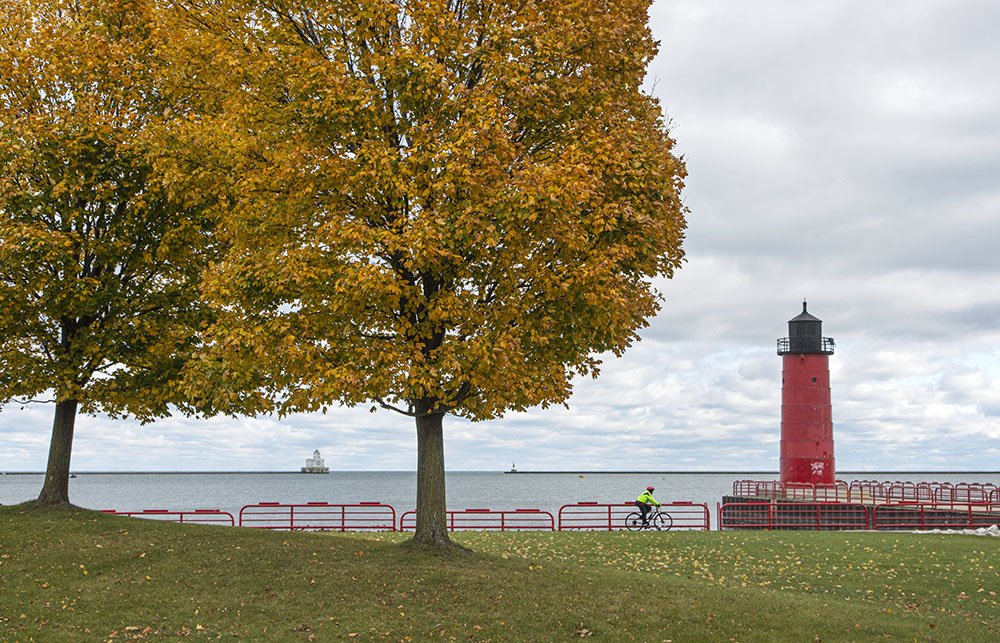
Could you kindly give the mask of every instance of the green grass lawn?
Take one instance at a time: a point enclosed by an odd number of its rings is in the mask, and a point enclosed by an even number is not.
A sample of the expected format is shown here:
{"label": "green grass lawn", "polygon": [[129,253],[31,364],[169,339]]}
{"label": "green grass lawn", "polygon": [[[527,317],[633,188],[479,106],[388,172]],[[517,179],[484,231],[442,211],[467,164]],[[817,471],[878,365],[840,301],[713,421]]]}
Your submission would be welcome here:
{"label": "green grass lawn", "polygon": [[993,538],[954,535],[812,532],[520,533],[464,532],[453,537],[477,553],[438,555],[400,545],[405,534],[352,535],[276,532],[228,527],[181,525],[70,509],[42,511],[23,506],[0,507],[0,641],[135,641],[177,636],[247,640],[540,641],[585,638],[630,641],[744,640],[749,641],[868,641],[886,638],[923,641],[1000,641],[1000,542]]}

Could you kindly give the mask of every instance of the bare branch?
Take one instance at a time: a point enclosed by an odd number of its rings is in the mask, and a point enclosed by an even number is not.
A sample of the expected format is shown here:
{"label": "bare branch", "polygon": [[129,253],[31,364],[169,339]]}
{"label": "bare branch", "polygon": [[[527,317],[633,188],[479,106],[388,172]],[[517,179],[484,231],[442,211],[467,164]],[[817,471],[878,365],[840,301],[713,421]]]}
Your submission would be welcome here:
{"label": "bare branch", "polygon": [[386,402],[380,397],[377,396],[373,398],[381,407],[409,417],[416,417],[416,413],[412,404],[408,404],[408,410],[404,410]]}

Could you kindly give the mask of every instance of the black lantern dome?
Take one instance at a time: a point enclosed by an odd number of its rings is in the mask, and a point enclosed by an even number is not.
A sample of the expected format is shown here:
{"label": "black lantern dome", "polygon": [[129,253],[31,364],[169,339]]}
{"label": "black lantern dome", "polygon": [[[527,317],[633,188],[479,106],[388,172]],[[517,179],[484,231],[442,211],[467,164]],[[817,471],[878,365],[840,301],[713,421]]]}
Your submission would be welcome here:
{"label": "black lantern dome", "polygon": [[832,338],[822,337],[822,321],[809,313],[804,299],[802,311],[800,314],[788,321],[788,337],[778,339],[777,351],[778,355],[790,354],[834,354],[834,342]]}

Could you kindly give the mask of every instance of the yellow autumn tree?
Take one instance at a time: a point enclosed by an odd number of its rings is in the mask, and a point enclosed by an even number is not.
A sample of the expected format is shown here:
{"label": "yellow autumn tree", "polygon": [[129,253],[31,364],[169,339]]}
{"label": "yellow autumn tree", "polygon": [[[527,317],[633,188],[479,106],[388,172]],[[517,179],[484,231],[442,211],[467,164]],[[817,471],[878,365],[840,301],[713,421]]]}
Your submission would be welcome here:
{"label": "yellow autumn tree", "polygon": [[154,125],[167,104],[154,79],[155,44],[149,3],[139,0],[14,0],[0,4],[0,340],[0,404],[51,401],[55,409],[46,475],[38,504],[68,504],[68,478],[77,412],[137,417],[144,422],[167,413],[170,402],[184,405],[177,377],[210,311],[199,303],[199,281],[213,243],[203,204],[206,196],[172,194],[164,177],[154,167]]}
{"label": "yellow autumn tree", "polygon": [[622,354],[660,305],[651,280],[670,276],[681,265],[685,210],[680,198],[685,167],[675,155],[658,103],[639,88],[656,47],[647,25],[649,0],[518,0],[500,3],[456,0],[179,0],[169,18],[179,47],[171,70],[193,98],[212,104],[178,124],[229,165],[219,181],[230,181],[237,199],[221,215],[229,254],[211,270],[207,287],[220,315],[190,387],[219,409],[305,411],[370,402],[415,418],[417,437],[416,543],[447,544],[442,418],[448,413],[479,420],[568,399],[574,375],[597,375],[600,353]]}

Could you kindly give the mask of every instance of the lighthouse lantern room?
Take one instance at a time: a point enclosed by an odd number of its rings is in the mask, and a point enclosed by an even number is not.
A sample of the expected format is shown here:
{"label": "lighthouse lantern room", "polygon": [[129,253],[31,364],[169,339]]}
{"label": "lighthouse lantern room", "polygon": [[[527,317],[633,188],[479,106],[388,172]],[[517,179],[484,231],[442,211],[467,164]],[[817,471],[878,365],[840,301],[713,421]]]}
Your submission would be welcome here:
{"label": "lighthouse lantern room", "polygon": [[785,483],[833,484],[835,479],[831,394],[828,359],[834,352],[833,338],[822,337],[822,321],[807,312],[807,302],[803,301],[802,313],[788,321],[788,337],[778,339],[777,352],[782,358],[782,389],[780,439],[780,481]]}

